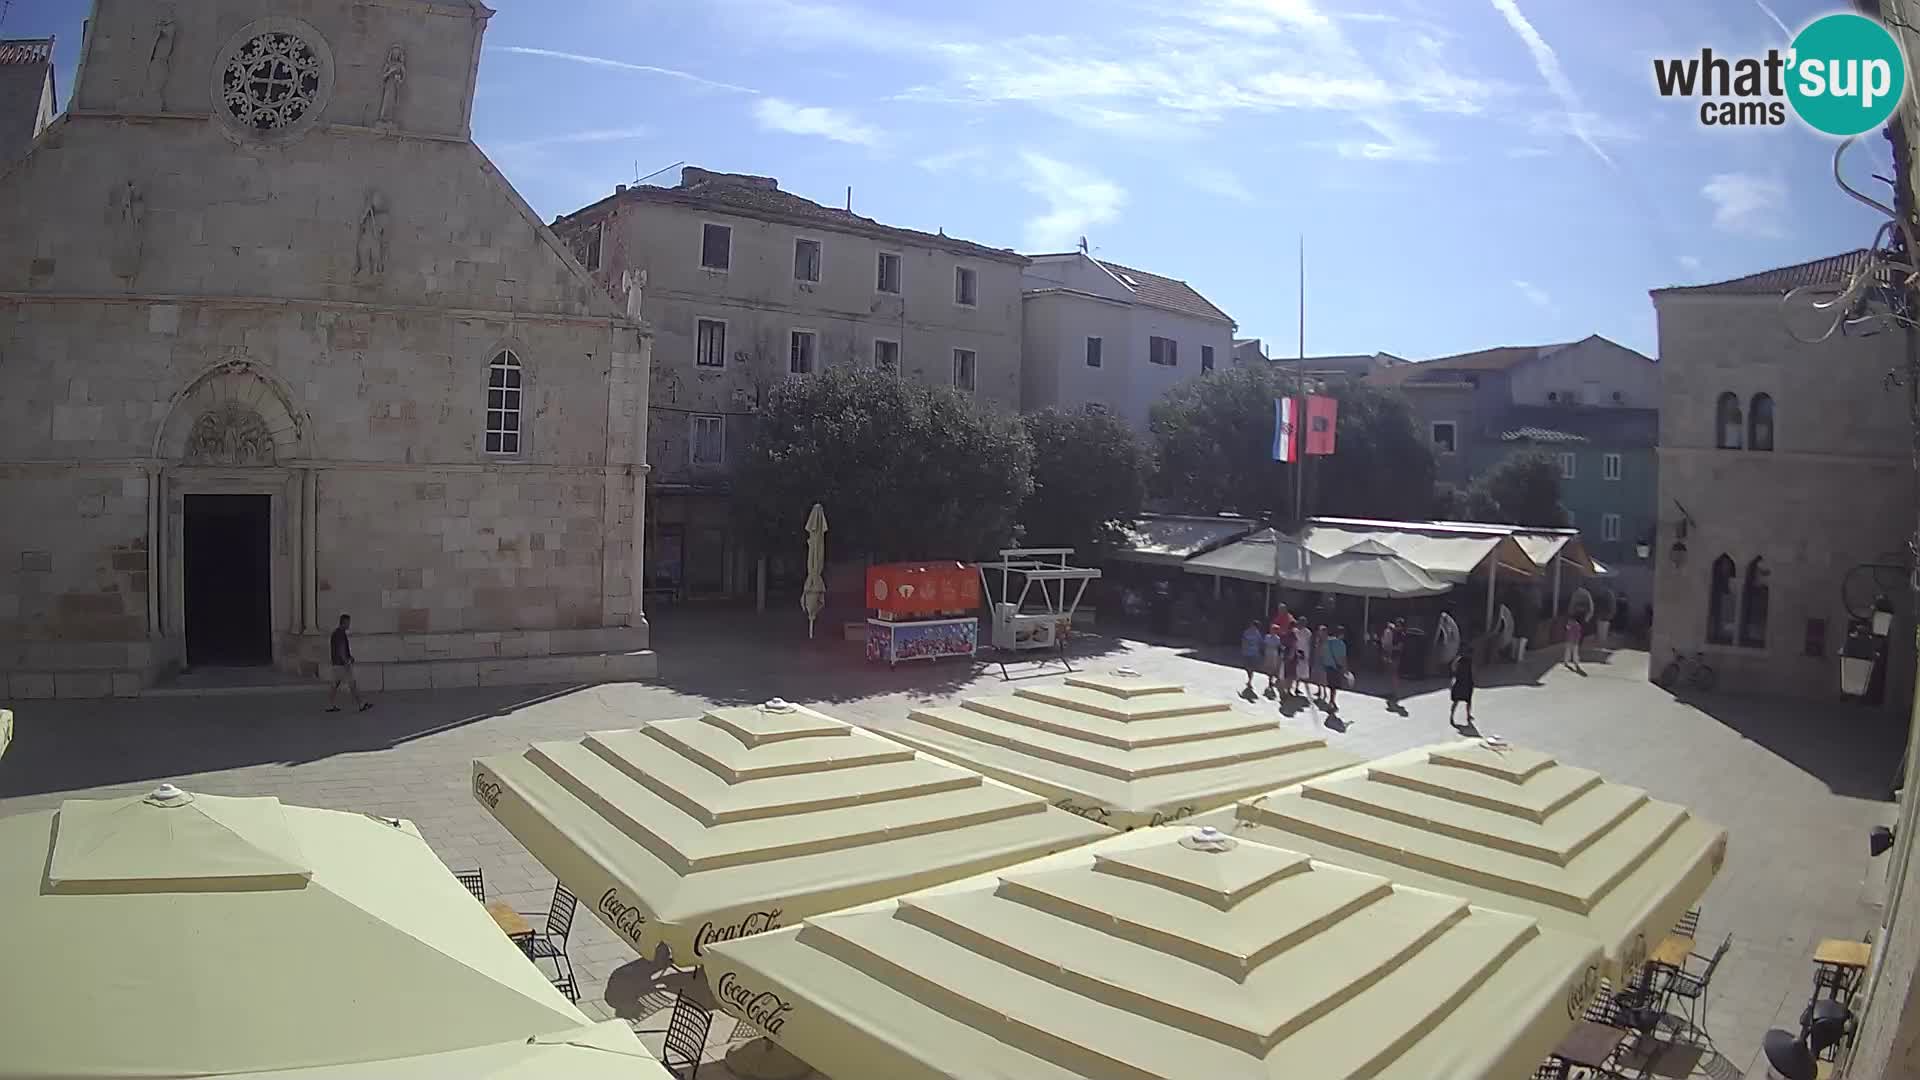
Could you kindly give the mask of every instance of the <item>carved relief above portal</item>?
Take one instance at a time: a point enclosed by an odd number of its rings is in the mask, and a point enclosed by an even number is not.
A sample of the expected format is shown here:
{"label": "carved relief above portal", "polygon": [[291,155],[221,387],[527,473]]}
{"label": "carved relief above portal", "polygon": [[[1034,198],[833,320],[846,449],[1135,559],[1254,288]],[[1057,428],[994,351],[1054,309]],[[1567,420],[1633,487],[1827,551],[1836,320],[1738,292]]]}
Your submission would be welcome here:
{"label": "carved relief above portal", "polygon": [[276,446],[273,434],[259,414],[237,401],[225,401],[201,414],[194,423],[187,440],[184,457],[187,464],[219,466],[269,466],[275,463]]}

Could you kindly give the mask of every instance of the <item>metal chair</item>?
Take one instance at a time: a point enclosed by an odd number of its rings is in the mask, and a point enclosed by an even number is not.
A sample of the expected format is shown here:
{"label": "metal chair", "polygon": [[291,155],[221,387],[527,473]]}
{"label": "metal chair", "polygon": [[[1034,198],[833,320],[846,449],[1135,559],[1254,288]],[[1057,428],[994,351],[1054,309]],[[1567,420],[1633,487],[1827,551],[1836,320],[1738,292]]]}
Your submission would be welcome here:
{"label": "metal chair", "polygon": [[676,997],[659,1060],[662,1066],[678,1080],[694,1080],[700,1065],[712,1019],[712,1012],[683,992]]}
{"label": "metal chair", "polygon": [[[578,1001],[577,986],[566,949],[568,936],[578,900],[563,884],[556,882],[553,898],[542,928],[523,935],[517,935],[514,939],[524,953],[538,966],[541,960],[551,960],[555,969],[549,980],[571,1001]],[[521,912],[523,916],[530,918],[538,913]]]}
{"label": "metal chair", "polygon": [[1701,914],[1701,909],[1696,906],[1690,910],[1675,923],[1671,932],[1676,935],[1692,938],[1697,937]]}
{"label": "metal chair", "polygon": [[1732,937],[1730,932],[1709,959],[1693,953],[1693,958],[1707,959],[1706,967],[1697,975],[1682,969],[1675,971],[1666,983],[1665,992],[1671,997],[1680,999],[1685,1009],[1689,1029],[1705,1036],[1708,1045],[1713,1046],[1712,1036],[1697,1021],[1704,1019],[1703,1008],[1704,998],[1718,966],[1730,948]]}
{"label": "metal chair", "polygon": [[454,875],[478,901],[484,903],[486,899],[482,870],[477,868],[469,871],[455,871]]}

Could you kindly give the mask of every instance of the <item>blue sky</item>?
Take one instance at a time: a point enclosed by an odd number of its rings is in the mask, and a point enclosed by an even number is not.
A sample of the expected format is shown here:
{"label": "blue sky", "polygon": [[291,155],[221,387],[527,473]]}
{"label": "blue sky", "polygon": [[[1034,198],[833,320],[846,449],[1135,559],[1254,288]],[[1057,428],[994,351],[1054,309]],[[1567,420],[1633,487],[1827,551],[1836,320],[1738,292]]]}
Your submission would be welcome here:
{"label": "blue sky", "polygon": [[[548,220],[672,162],[776,176],[786,190],[838,205],[851,184],[854,210],[882,221],[1029,251],[1070,249],[1085,234],[1098,256],[1188,280],[1279,355],[1296,348],[1296,237],[1307,242],[1307,349],[1314,353],[1389,351],[1416,359],[1486,346],[1570,340],[1597,332],[1650,353],[1656,344],[1649,288],[1729,277],[1865,245],[1878,223],[1831,182],[1832,141],[1798,125],[1729,131],[1702,128],[1693,105],[1656,96],[1650,69],[1653,56],[1758,53],[1837,4],[1790,0],[1578,3],[1561,0],[979,0],[962,5],[844,0],[495,0],[477,92],[474,137]],[[75,0],[12,0],[0,36],[58,35],[62,96],[71,87],[84,5]],[[1849,155],[1855,185],[1885,192],[1869,175],[1888,171],[1885,141],[1873,135]]]}

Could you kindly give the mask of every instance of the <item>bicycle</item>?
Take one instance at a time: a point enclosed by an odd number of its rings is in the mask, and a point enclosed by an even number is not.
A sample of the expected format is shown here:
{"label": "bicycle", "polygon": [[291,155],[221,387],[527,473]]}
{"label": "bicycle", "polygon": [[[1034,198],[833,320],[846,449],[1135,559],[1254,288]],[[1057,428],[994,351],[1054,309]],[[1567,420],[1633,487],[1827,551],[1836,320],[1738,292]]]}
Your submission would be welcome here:
{"label": "bicycle", "polygon": [[1716,671],[1704,661],[1704,652],[1685,653],[1675,650],[1674,656],[1655,680],[1656,685],[1670,689],[1678,687],[1684,683],[1698,690],[1711,690],[1717,682]]}

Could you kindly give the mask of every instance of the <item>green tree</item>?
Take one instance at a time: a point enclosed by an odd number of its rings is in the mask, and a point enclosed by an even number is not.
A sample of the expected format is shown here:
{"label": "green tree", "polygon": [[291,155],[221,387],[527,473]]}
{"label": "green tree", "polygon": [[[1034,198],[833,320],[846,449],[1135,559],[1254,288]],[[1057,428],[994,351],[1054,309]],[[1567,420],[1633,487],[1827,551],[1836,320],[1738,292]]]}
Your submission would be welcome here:
{"label": "green tree", "polygon": [[[1159,454],[1154,493],[1185,509],[1198,512],[1226,511],[1291,520],[1296,467],[1271,461],[1275,398],[1297,392],[1292,378],[1267,364],[1228,369],[1180,384],[1152,409],[1151,426]],[[1335,455],[1313,458],[1306,467],[1306,513],[1404,519],[1429,517],[1433,505],[1435,462],[1431,448],[1418,436],[1407,401],[1396,391],[1356,382],[1326,389],[1339,403]]]}
{"label": "green tree", "polygon": [[1560,467],[1554,455],[1538,448],[1519,451],[1493,466],[1474,481],[1464,493],[1458,513],[1462,520],[1510,524],[1542,528],[1560,528],[1566,525],[1566,514],[1561,504]]}
{"label": "green tree", "polygon": [[1019,418],[992,410],[950,389],[925,387],[883,372],[837,366],[810,377],[783,382],[769,393],[753,439],[735,473],[736,512],[744,530],[766,548],[801,544],[807,513],[817,500],[826,510],[836,553],[863,554],[878,560],[972,559],[1004,545],[1010,538],[1016,511],[1031,490],[1032,445]]}
{"label": "green tree", "polygon": [[1020,508],[1019,520],[1024,529],[1023,543],[1074,548],[1084,554],[1110,546],[1119,540],[1118,527],[1140,515],[1152,466],[1149,454],[1125,423],[1111,416],[1068,413],[1050,409],[1024,417],[1026,429],[1033,446],[1032,492]]}

